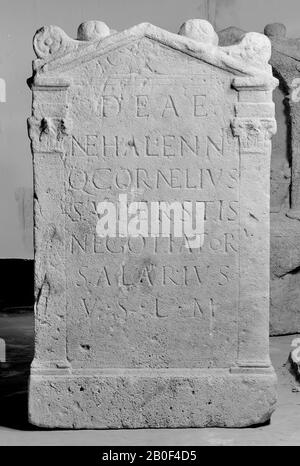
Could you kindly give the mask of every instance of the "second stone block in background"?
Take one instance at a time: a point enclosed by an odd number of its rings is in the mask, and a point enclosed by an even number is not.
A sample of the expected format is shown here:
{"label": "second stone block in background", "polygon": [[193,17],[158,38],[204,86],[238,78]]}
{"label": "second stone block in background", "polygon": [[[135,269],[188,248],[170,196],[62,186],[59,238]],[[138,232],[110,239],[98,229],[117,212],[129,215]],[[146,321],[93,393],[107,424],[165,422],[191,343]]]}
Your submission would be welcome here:
{"label": "second stone block in background", "polygon": [[[270,62],[273,69],[274,76],[278,78],[280,83],[274,93],[275,108],[277,125],[277,133],[274,137],[272,143],[271,172],[271,259],[270,266],[271,270],[270,291],[270,335],[279,335],[300,332],[300,178],[300,39],[287,39],[285,25],[278,23],[265,26],[265,33],[271,41],[272,51]],[[236,27],[231,27],[219,32],[220,45],[225,46],[238,43],[246,33]]]}

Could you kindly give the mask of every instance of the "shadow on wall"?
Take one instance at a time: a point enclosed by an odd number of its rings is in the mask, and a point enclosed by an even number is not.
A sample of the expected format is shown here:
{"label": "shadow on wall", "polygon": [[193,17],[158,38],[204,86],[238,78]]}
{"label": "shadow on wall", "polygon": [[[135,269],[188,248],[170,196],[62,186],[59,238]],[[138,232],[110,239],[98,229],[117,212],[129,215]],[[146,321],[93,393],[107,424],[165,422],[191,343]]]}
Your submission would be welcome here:
{"label": "shadow on wall", "polygon": [[15,199],[17,203],[17,207],[19,223],[22,236],[22,240],[24,247],[25,251],[29,253],[30,256],[33,256],[33,191],[31,187],[20,187],[15,190]]}
{"label": "shadow on wall", "polygon": [[3,426],[25,430],[32,430],[34,427],[28,424],[28,384],[30,365],[33,357],[34,347],[34,319],[32,310],[10,310],[8,313],[0,312],[0,338],[5,342],[6,352],[6,357],[5,362],[0,362],[0,426]]}
{"label": "shadow on wall", "polygon": [[17,309],[33,309],[34,299],[34,260],[12,259],[0,259],[0,312],[8,312]]}
{"label": "shadow on wall", "polygon": [[6,361],[0,363],[0,426],[31,430],[35,428],[27,422],[28,386],[28,381],[30,366],[34,350],[34,318],[33,314],[34,292],[34,260],[0,259],[0,337],[5,345],[5,354],[1,355],[1,359]]}

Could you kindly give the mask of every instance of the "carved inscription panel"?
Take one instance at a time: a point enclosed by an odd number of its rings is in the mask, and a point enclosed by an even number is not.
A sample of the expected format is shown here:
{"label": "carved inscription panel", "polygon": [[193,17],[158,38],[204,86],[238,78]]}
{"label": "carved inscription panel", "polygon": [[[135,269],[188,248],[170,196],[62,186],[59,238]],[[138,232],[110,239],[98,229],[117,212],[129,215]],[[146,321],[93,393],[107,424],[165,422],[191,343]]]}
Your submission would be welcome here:
{"label": "carved inscription panel", "polygon": [[[145,39],[94,59],[72,72],[72,84],[68,90],[69,116],[72,126],[65,162],[65,203],[67,306],[67,356],[74,367],[228,367],[235,361],[237,352],[237,319],[239,286],[239,162],[238,139],[233,137],[230,126],[237,97],[230,85],[231,77],[229,73]],[[127,206],[140,201],[149,214],[152,203],[198,203],[203,229],[199,245],[191,244],[186,235],[175,236],[176,215],[170,214],[170,235],[153,235],[152,217],[147,217],[148,235],[117,234],[100,237],[95,229],[101,217],[98,206],[104,202],[115,205],[119,220],[121,202]]]}

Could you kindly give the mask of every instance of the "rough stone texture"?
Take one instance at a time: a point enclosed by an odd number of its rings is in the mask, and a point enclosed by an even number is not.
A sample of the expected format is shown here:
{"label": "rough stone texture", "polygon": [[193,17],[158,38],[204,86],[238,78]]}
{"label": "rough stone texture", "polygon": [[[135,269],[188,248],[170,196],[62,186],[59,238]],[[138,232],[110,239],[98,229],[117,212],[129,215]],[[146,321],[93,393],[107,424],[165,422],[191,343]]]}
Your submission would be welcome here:
{"label": "rough stone texture", "polygon": [[[268,337],[269,277],[269,189],[271,138],[276,129],[272,91],[277,84],[268,62],[271,51],[270,40],[261,34],[249,33],[236,45],[220,48],[212,27],[206,21],[190,20],[181,26],[179,36],[147,24],[141,24],[121,33],[112,32],[100,22],[88,22],[80,26],[77,40],[70,39],[58,26],[48,26],[39,30],[34,37],[34,48],[38,58],[33,65],[33,112],[28,122],[34,161],[35,184],[36,344],[30,379],[29,413],[31,422],[39,426],[86,428],[222,426],[244,426],[265,422],[274,410],[276,377],[269,358]],[[104,200],[117,203],[120,194],[128,194],[128,201],[200,201],[205,207],[203,245],[196,248],[187,247],[186,238],[97,237],[97,203]]]}
{"label": "rough stone texture", "polygon": [[[278,22],[265,26],[265,34],[270,38],[272,45],[271,62],[274,74],[279,80],[279,87],[274,91],[275,110],[277,125],[277,132],[272,142],[271,171],[271,254],[270,311],[270,335],[276,335],[300,332],[300,276],[299,272],[300,260],[300,226],[299,222],[300,196],[299,162],[300,158],[300,107],[299,96],[300,62],[300,39],[286,39],[286,27]],[[225,45],[237,43],[244,36],[246,32],[234,27],[230,27],[218,33],[220,44]]]}
{"label": "rough stone texture", "polygon": [[197,369],[140,370],[124,369],[115,374],[104,373],[101,378],[100,372],[95,376],[35,376],[31,383],[31,412],[43,414],[33,419],[35,423],[43,427],[84,428],[96,427],[101,428],[173,428],[207,426],[242,427],[247,425],[263,423],[267,421],[276,404],[276,395],[274,389],[277,377],[273,374],[233,374],[223,369]]}
{"label": "rough stone texture", "polygon": [[245,31],[239,28],[232,26],[231,27],[225,28],[225,29],[218,32],[219,44],[220,46],[225,47],[223,46],[228,46],[239,43],[245,35],[246,33]]}
{"label": "rough stone texture", "polygon": [[300,276],[299,272],[300,262],[300,127],[300,101],[299,97],[300,77],[300,39],[286,39],[286,29],[284,25],[275,23],[266,26],[265,33],[271,40],[272,46],[271,62],[275,75],[280,81],[280,87],[277,92],[277,98],[279,102],[276,121],[280,122],[278,134],[274,140],[274,151],[272,155],[273,165],[271,181],[271,192],[273,196],[271,207],[271,321],[270,331],[272,335],[290,333],[300,333]]}
{"label": "rough stone texture", "polygon": [[[291,345],[291,349],[289,357],[289,359],[291,367],[291,372],[295,374],[296,380],[300,380],[300,339],[299,337],[292,339]],[[300,387],[297,387],[299,392],[300,391]]]}

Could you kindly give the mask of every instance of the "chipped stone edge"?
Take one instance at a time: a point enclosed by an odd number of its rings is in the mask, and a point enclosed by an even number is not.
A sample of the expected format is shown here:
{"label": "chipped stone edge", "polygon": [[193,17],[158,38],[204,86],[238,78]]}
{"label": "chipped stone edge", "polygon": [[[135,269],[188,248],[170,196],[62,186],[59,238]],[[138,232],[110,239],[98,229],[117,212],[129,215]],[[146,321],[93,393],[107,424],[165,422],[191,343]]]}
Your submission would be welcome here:
{"label": "chipped stone edge", "polygon": [[[101,374],[91,371],[74,371],[67,375],[30,374],[29,419],[32,424],[45,428],[108,429],[131,428],[237,427],[244,427],[268,422],[276,406],[276,375],[272,368],[258,370],[254,367],[240,372],[223,369],[170,369],[142,370],[118,369],[102,370]],[[149,398],[149,404],[142,401],[146,392],[160,394]],[[63,406],[67,406],[67,414]],[[260,398],[263,390],[264,396]]]}
{"label": "chipped stone edge", "polygon": [[300,379],[300,338],[298,337],[299,338],[294,338],[291,343],[291,350],[289,356],[289,360],[291,364],[291,367],[297,379]]}

